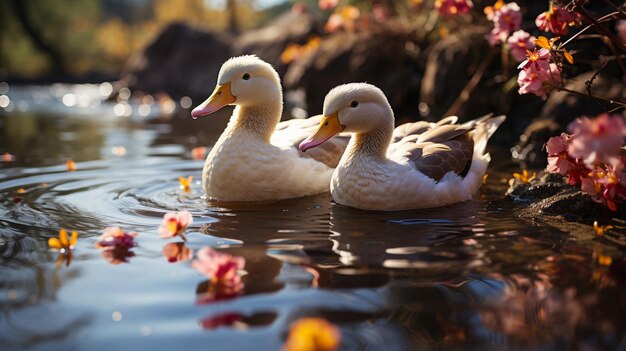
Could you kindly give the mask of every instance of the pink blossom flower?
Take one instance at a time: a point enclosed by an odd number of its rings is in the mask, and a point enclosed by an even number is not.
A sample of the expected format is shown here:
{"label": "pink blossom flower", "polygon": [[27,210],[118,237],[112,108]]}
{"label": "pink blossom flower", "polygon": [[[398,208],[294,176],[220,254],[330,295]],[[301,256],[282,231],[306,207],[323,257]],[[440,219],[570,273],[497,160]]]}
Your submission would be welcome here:
{"label": "pink blossom flower", "polygon": [[618,37],[626,44],[626,20],[621,20],[617,22],[616,29]]}
{"label": "pink blossom flower", "polygon": [[561,84],[561,72],[557,65],[550,62],[550,54],[549,50],[541,48],[538,52],[535,48],[533,52],[527,51],[527,60],[523,61],[518,67],[521,71],[517,80],[520,87],[518,91],[519,94],[526,94],[531,93],[541,97],[545,100],[547,97],[547,92],[551,90],[553,86]]}
{"label": "pink blossom flower", "polygon": [[512,33],[520,29],[521,26],[522,16],[520,7],[515,2],[507,3],[505,4],[502,0],[498,0],[493,6],[489,6],[484,9],[487,18],[493,22],[494,26],[491,32],[487,35],[487,39],[492,47],[500,43],[506,43],[509,36]]}
{"label": "pink blossom flower", "polygon": [[518,30],[509,37],[507,41],[511,55],[516,61],[521,62],[526,59],[527,51],[531,50],[535,48],[535,37],[530,35],[529,33],[523,30]]}
{"label": "pink blossom flower", "polygon": [[616,201],[620,201],[626,198],[626,189],[621,184],[622,179],[626,176],[623,171],[624,167],[623,159],[612,165],[606,165],[596,168],[588,174],[588,177],[582,179],[581,190],[589,194],[594,201],[600,203],[604,203],[611,211],[617,211],[617,206]]}
{"label": "pink blossom flower", "polygon": [[540,30],[553,33],[559,35],[563,35],[567,34],[569,25],[570,26],[580,25],[580,20],[577,14],[572,13],[561,7],[552,5],[549,10],[541,14],[536,18],[535,23]]}
{"label": "pink blossom flower", "polygon": [[434,6],[439,12],[441,14],[445,16],[455,16],[455,15],[468,13],[473,7],[473,4],[471,0],[436,0]]}
{"label": "pink blossom flower", "polygon": [[135,246],[134,238],[139,234],[135,233],[127,233],[118,227],[109,227],[106,228],[96,244],[97,248],[103,249],[101,256],[107,261],[115,265],[128,262],[129,258],[135,255],[131,249]]}
{"label": "pink blossom flower", "polygon": [[546,145],[546,147],[548,154],[548,161],[547,172],[558,173],[566,175],[570,168],[571,168],[567,151],[570,139],[570,135],[563,133],[559,136],[551,137]]}
{"label": "pink blossom flower", "polygon": [[159,231],[161,238],[171,238],[175,236],[180,236],[185,240],[184,232],[188,225],[189,225],[193,222],[193,218],[191,214],[187,211],[182,211],[178,212],[170,212],[165,214],[162,222],[159,228]]}
{"label": "pink blossom flower", "polygon": [[568,153],[573,157],[583,160],[586,165],[591,168],[600,163],[609,163],[620,155],[626,133],[626,126],[622,117],[618,115],[610,116],[606,112],[593,119],[586,117],[580,118],[570,124],[568,128],[572,135],[572,139],[568,148]]}
{"label": "pink blossom flower", "polygon": [[197,289],[200,292],[198,302],[208,302],[231,297],[241,294],[244,286],[238,271],[243,269],[245,265],[245,258],[238,256],[234,256],[224,253],[216,251],[209,247],[204,247],[198,251],[197,258],[192,264],[192,267],[209,279],[207,289],[201,288]]}
{"label": "pink blossom flower", "polygon": [[319,8],[323,10],[330,10],[335,8],[338,4],[338,0],[319,0],[318,3]]}

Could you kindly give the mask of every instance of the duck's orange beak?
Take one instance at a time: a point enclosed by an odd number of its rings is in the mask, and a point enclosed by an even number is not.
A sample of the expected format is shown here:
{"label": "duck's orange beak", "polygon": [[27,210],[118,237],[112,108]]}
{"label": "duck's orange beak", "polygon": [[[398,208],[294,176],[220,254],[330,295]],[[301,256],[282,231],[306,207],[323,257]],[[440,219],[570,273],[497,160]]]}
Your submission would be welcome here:
{"label": "duck's orange beak", "polygon": [[217,85],[212,95],[201,104],[192,110],[191,114],[194,119],[203,116],[213,113],[232,103],[236,101],[236,97],[232,95],[231,90],[231,84],[232,83],[228,82],[222,85]]}
{"label": "duck's orange beak", "polygon": [[345,129],[345,126],[341,125],[338,118],[338,111],[333,113],[328,116],[324,116],[318,128],[315,133],[310,136],[305,140],[299,144],[300,151],[304,152],[309,149],[313,148],[320,145],[328,140]]}

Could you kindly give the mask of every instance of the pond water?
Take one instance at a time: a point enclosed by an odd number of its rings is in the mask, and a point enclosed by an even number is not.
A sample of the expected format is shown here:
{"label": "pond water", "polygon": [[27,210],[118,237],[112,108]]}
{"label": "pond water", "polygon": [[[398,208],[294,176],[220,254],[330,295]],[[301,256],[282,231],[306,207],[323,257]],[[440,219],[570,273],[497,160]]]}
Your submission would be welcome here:
{"label": "pond water", "polygon": [[[107,86],[12,87],[0,116],[0,153],[11,152],[17,159],[0,164],[0,345],[2,350],[196,350],[279,350],[293,321],[306,316],[323,317],[340,327],[342,350],[468,349],[626,349],[626,269],[619,249],[594,240],[590,227],[556,222],[534,222],[517,217],[518,206],[505,199],[506,181],[515,169],[506,150],[493,149],[494,160],[487,183],[475,200],[438,209],[387,213],[359,211],[333,204],[329,194],[265,204],[227,205],[203,201],[200,180],[203,161],[191,158],[192,147],[212,145],[226,122],[227,114],[193,121],[185,111],[166,117],[169,106],[148,101],[142,111],[140,105],[101,102],[99,94],[107,91]],[[197,299],[207,281],[186,261],[171,263],[163,255],[164,249],[190,249],[194,254],[205,245],[246,258],[243,295],[212,302]],[[98,236],[110,225],[139,233],[137,245],[123,263],[113,265],[95,246]],[[194,215],[185,244],[159,238],[157,229],[165,212],[186,209]],[[47,239],[57,236],[59,228],[78,231],[79,238],[70,263],[47,248]],[[194,176],[190,193],[179,190],[178,176]],[[600,254],[614,257],[610,267],[597,262]],[[67,172],[65,161],[76,160],[76,171]]]}

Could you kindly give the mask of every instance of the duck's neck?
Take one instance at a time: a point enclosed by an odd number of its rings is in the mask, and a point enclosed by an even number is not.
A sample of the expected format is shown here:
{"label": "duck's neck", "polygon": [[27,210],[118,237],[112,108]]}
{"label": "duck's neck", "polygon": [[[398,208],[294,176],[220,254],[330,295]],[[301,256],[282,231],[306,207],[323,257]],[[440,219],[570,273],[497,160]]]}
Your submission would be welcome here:
{"label": "duck's neck", "polygon": [[393,133],[394,125],[393,119],[391,119],[389,123],[385,123],[378,126],[371,131],[362,133],[355,133],[350,142],[346,154],[349,158],[385,161],[387,158],[386,154],[391,142]]}
{"label": "duck's neck", "polygon": [[251,106],[237,106],[234,111],[229,127],[232,133],[240,133],[245,134],[248,138],[257,139],[263,142],[269,143],[272,135],[282,115],[282,99],[278,99],[278,102],[269,103]]}

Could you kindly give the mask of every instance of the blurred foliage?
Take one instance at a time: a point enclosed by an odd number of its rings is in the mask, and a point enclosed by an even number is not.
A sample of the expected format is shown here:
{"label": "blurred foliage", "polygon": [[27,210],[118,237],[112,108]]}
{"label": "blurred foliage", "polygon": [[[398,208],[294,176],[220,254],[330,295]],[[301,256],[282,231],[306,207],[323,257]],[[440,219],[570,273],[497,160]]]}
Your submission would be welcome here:
{"label": "blurred foliage", "polygon": [[[66,74],[77,76],[97,72],[116,76],[133,53],[143,48],[169,23],[178,21],[197,26],[218,31],[227,29],[229,18],[227,8],[218,8],[215,1],[195,0],[97,0],[18,0],[25,9],[26,16],[36,34],[40,35],[42,41],[60,56],[62,67],[56,67],[49,52],[38,46],[18,15],[13,2],[5,0],[0,2],[0,77],[12,77],[33,78]],[[263,12],[255,8],[255,0],[238,0],[234,3],[238,27],[244,30],[257,27],[265,16]]]}

